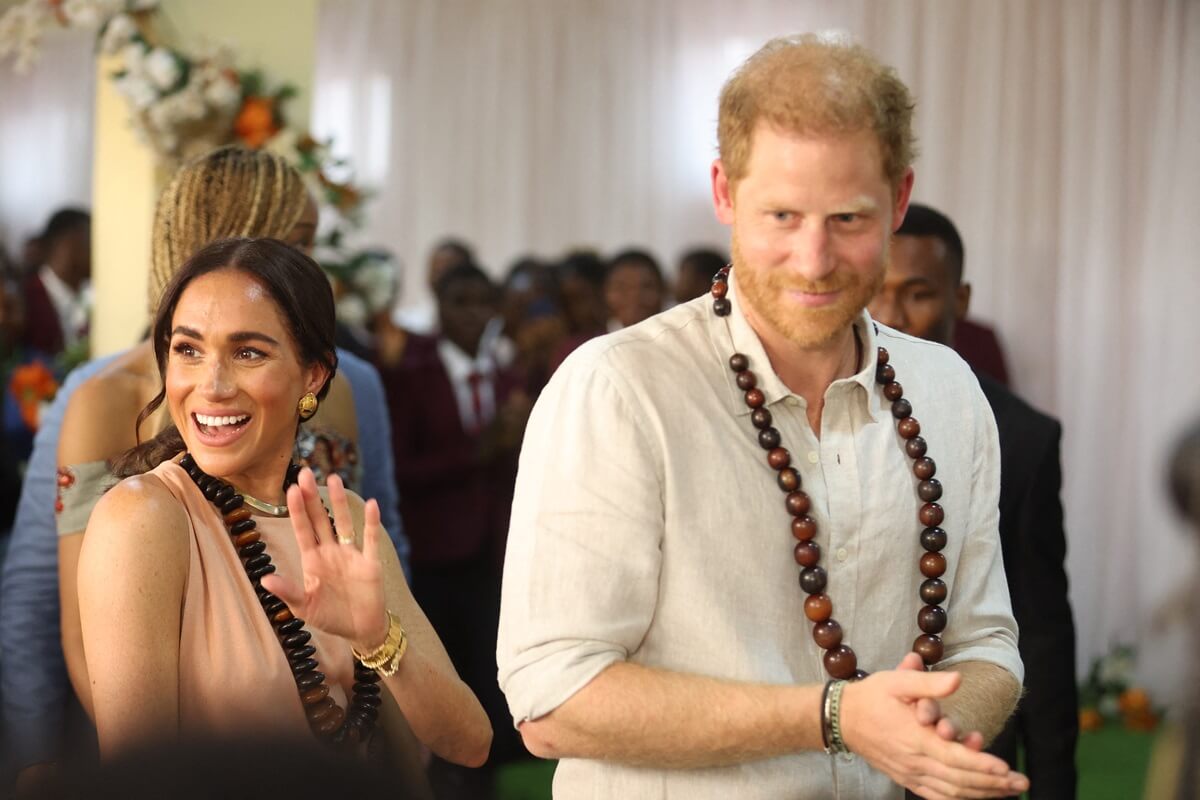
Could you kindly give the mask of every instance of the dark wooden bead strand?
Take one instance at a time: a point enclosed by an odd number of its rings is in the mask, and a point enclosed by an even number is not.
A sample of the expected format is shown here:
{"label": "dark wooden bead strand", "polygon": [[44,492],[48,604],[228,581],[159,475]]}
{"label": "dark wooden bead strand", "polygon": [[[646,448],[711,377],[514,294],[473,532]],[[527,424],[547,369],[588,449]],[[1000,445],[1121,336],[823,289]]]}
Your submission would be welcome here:
{"label": "dark wooden bead strand", "polygon": [[[257,597],[276,634],[293,675],[311,730],[321,739],[337,747],[348,746],[367,739],[373,730],[381,701],[378,673],[355,660],[355,681],[349,707],[343,711],[329,695],[329,688],[315,656],[316,650],[302,620],[295,617],[285,602],[262,587],[261,578],[276,571],[260,535],[255,529],[257,525],[243,499],[231,485],[204,473],[189,454],[185,454],[179,463],[208,500],[217,507]],[[300,467],[290,465],[285,483],[285,488],[296,481]]]}
{"label": "dark wooden bead strand", "polygon": [[[733,353],[728,362],[747,406],[753,410],[751,420],[760,446],[767,451],[767,465],[777,473],[777,483],[785,495],[785,506],[791,517],[790,529],[797,542],[792,553],[800,568],[799,583],[806,596],[804,613],[814,624],[813,639],[824,652],[823,661],[827,674],[836,679],[858,680],[869,674],[858,668],[856,653],[843,642],[843,628],[832,616],[832,602],[826,592],[829,575],[819,564],[822,550],[814,540],[818,526],[810,515],[811,499],[801,488],[801,475],[792,464],[790,453],[783,447],[779,431],[772,426],[771,413],[765,408],[766,399],[744,353]],[[948,593],[942,577],[946,569],[946,560],[940,551],[947,545],[947,532],[940,527],[945,513],[937,501],[942,497],[942,484],[934,478],[937,464],[927,456],[927,446],[910,401],[905,398],[887,350],[880,347],[877,355],[875,379],[889,406],[906,454],[912,460],[917,495],[921,502],[918,512],[923,553],[918,565],[924,579],[919,592],[923,606],[916,617],[920,633],[912,648],[929,667],[943,658],[942,633],[948,620],[943,604]],[[729,269],[727,265],[714,276],[712,290],[714,314],[723,317],[732,312],[727,298]]]}

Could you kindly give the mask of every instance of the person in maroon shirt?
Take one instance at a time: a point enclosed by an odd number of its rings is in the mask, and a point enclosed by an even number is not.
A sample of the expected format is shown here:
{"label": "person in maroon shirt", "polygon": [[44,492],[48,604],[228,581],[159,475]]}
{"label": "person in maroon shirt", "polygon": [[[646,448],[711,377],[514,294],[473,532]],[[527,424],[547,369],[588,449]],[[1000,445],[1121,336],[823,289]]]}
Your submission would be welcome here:
{"label": "person in maroon shirt", "polygon": [[495,653],[499,605],[500,571],[516,473],[517,453],[530,407],[517,375],[498,366],[488,350],[479,346],[489,320],[498,313],[498,291],[486,274],[472,263],[453,265],[435,284],[439,334],[435,337],[411,335],[398,366],[381,371],[388,396],[398,488],[403,493],[402,518],[412,544],[413,593],[442,638],[457,671],[483,704],[496,731],[491,758],[483,770],[470,770],[435,759],[429,774],[439,798],[491,798],[493,766],[523,753],[498,687]]}

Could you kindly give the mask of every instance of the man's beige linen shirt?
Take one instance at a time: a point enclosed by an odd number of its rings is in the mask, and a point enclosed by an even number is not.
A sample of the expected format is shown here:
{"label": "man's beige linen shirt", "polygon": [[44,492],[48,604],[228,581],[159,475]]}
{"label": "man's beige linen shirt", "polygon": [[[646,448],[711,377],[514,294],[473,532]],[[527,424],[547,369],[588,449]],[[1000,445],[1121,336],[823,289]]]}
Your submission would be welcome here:
{"label": "man's beige linen shirt", "polygon": [[[999,452],[994,418],[971,371],[951,350],[874,324],[865,312],[855,324],[866,354],[862,371],[828,387],[819,439],[807,423],[804,400],[789,391],[770,367],[761,343],[743,315],[731,280],[732,315],[716,318],[707,297],[678,306],[634,327],[588,342],[563,363],[537,402],[525,435],[508,542],[498,646],[499,681],[517,723],[550,713],[616,660],[735,681],[796,685],[828,680],[803,605],[787,510],[727,361],[734,351],[746,354],[812,504],[834,612],[863,670],[894,668],[918,637],[919,537],[917,486],[888,406],[874,383],[875,347],[885,346],[918,418],[944,488],[948,596],[943,667],[966,661],[990,661],[1023,678],[998,539]],[[655,769],[573,758],[558,764],[553,795],[561,800],[598,799],[741,800],[833,797],[835,772],[840,798],[902,797],[902,791],[857,757],[811,752],[718,768],[691,770]]]}

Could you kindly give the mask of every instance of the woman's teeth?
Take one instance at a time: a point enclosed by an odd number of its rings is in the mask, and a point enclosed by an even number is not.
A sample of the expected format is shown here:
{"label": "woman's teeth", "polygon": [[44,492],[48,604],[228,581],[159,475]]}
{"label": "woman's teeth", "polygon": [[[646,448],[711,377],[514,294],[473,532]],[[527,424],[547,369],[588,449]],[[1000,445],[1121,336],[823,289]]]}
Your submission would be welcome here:
{"label": "woman's teeth", "polygon": [[240,424],[249,419],[249,415],[229,416],[211,416],[199,414],[195,414],[196,421],[207,427],[215,427]]}

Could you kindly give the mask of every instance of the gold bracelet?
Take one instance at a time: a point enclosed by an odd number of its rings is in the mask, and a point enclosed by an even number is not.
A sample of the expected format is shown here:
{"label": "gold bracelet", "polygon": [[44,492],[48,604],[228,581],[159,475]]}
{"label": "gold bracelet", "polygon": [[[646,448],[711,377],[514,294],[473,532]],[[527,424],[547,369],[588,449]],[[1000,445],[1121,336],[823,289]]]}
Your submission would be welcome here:
{"label": "gold bracelet", "polygon": [[387,635],[384,642],[378,647],[368,653],[363,653],[352,647],[352,655],[367,668],[376,670],[385,676],[393,674],[398,669],[399,661],[407,649],[407,636],[398,618],[392,612],[386,611],[389,623]]}

